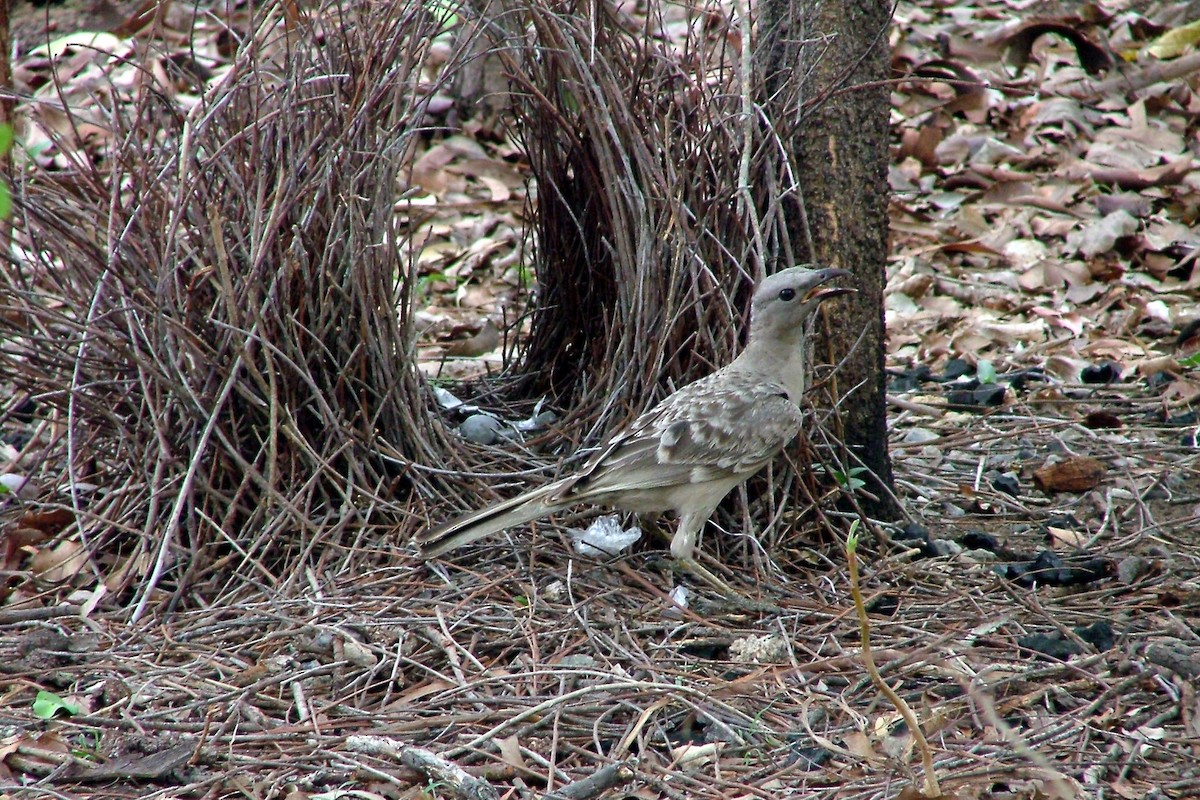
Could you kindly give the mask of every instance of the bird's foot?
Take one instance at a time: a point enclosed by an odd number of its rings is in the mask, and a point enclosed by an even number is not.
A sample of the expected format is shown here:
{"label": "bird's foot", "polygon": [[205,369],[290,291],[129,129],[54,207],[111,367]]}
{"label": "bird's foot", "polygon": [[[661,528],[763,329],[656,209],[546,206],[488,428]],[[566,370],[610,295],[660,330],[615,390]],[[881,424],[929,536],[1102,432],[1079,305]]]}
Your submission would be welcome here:
{"label": "bird's foot", "polygon": [[680,558],[675,560],[676,566],[707,584],[722,595],[721,601],[707,601],[713,610],[720,610],[722,606],[727,606],[737,610],[759,613],[781,613],[782,609],[774,604],[752,599],[744,596],[715,574],[701,565],[694,558]]}

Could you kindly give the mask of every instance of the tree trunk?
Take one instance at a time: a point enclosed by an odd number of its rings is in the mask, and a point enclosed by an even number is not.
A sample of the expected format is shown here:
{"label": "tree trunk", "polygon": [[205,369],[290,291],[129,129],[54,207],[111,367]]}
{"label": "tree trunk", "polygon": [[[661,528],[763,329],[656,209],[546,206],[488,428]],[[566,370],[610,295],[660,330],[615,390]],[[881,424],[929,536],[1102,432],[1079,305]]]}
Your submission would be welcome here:
{"label": "tree trunk", "polygon": [[488,129],[496,128],[497,120],[511,114],[511,94],[505,60],[516,58],[519,50],[513,46],[513,41],[520,41],[518,28],[514,30],[514,16],[506,0],[479,0],[461,5],[458,12],[463,21],[455,38],[455,47],[467,52],[459,57],[460,66],[455,72],[455,87],[453,92],[457,121],[478,120]]}
{"label": "tree trunk", "polygon": [[[799,199],[788,212],[789,239],[808,255],[803,260],[853,271],[859,293],[826,305],[821,323],[828,335],[819,338],[818,363],[840,364],[829,385],[829,397],[839,400],[835,434],[848,450],[847,467],[866,466],[871,474],[866,486],[874,498],[864,503],[865,511],[878,518],[895,519],[901,513],[891,489],[893,480],[887,442],[884,361],[885,332],[882,301],[888,240],[888,189],[887,185],[889,98],[884,82],[888,76],[888,31],[891,3],[887,0],[766,0],[760,5],[767,105],[776,128],[790,145],[798,169]],[[799,104],[794,92],[778,91],[799,75],[805,76]]]}

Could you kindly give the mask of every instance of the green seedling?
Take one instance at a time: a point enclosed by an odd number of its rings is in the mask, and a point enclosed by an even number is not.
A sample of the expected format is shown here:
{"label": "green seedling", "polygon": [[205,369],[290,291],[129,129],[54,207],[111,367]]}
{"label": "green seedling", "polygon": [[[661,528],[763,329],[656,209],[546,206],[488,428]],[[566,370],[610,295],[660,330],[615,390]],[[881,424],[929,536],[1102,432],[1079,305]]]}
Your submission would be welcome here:
{"label": "green seedling", "polygon": [[858,476],[866,472],[868,468],[862,467],[854,467],[845,472],[836,470],[832,472],[832,476],[839,486],[849,491],[855,491],[863,488],[867,483]]}
{"label": "green seedling", "polygon": [[[7,219],[11,216],[12,208],[12,193],[7,181],[0,180],[0,219]],[[12,125],[6,123],[0,125],[0,154],[9,153],[13,146],[15,137]]]}

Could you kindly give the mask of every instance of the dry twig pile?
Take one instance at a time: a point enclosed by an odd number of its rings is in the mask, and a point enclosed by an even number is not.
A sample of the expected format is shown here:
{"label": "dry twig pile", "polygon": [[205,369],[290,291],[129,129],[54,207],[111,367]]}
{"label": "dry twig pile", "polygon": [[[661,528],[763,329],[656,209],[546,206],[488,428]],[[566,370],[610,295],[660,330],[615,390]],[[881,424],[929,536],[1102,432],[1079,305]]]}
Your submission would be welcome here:
{"label": "dry twig pile", "polygon": [[[359,4],[284,26],[273,13],[255,21],[220,76],[178,66],[163,86],[155,72],[176,62],[149,52],[130,85],[104,86],[112,102],[103,160],[56,134],[63,168],[29,171],[17,189],[16,231],[21,247],[4,271],[5,368],[42,409],[52,409],[43,457],[50,467],[66,467],[60,500],[72,510],[113,591],[137,582],[143,598],[170,572],[174,587],[222,574],[286,584],[290,563],[342,558],[347,527],[358,528],[377,513],[383,498],[412,490],[411,476],[379,455],[380,441],[410,458],[433,461],[446,445],[423,409],[420,383],[412,367],[411,297],[415,274],[402,259],[394,216],[400,166],[422,129],[424,96],[418,89],[427,42],[440,26],[420,4]],[[189,109],[181,106],[173,90],[194,92],[203,76],[210,81]]]}
{"label": "dry twig pile", "polygon": [[[102,126],[103,157],[55,128],[46,132],[60,156],[50,167],[29,171],[17,187],[19,250],[6,270],[5,361],[24,393],[53,414],[41,458],[66,472],[53,480],[110,590],[139,589],[139,614],[153,591],[233,575],[287,585],[300,562],[337,563],[367,521],[400,520],[401,536],[445,508],[469,504],[488,484],[479,473],[540,470],[568,449],[596,442],[603,433],[676,385],[727,360],[736,348],[749,284],[770,253],[790,253],[780,199],[794,181],[776,136],[745,110],[765,91],[758,67],[727,47],[732,32],[696,27],[681,51],[625,31],[604,10],[592,21],[535,3],[512,9],[495,23],[527,31],[526,44],[504,51],[512,76],[517,127],[539,188],[535,237],[539,283],[528,347],[498,404],[547,395],[570,415],[528,449],[479,448],[450,435],[429,412],[415,365],[412,311],[418,278],[411,232],[393,214],[411,154],[429,122],[426,56],[443,23],[417,4],[339,7],[283,24],[272,15],[257,19],[220,74],[149,51],[129,87],[109,78],[110,113]],[[776,90],[775,102],[799,103],[799,79]],[[736,518],[781,519],[777,509],[754,506]],[[207,88],[187,107],[178,100],[207,79]],[[788,467],[774,479],[803,495]]]}

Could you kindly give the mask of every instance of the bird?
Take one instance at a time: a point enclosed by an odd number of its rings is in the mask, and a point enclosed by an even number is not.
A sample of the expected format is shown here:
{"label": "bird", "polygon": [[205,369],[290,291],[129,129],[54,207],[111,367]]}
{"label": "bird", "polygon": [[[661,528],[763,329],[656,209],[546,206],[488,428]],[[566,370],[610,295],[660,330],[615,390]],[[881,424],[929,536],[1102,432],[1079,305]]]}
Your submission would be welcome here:
{"label": "bird", "polygon": [[670,543],[671,556],[683,567],[728,595],[731,589],[695,561],[694,554],[700,532],[723,498],[774,458],[800,432],[804,417],[799,404],[807,387],[806,322],[824,301],[856,290],[827,283],[851,275],[847,270],[799,265],[770,274],[758,283],[751,298],[750,330],[746,346],[728,365],[675,391],[610,436],[577,473],[418,533],[416,539],[422,559],[433,559],[485,537],[586,502],[638,513],[674,511],[680,520]]}

